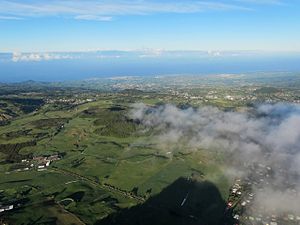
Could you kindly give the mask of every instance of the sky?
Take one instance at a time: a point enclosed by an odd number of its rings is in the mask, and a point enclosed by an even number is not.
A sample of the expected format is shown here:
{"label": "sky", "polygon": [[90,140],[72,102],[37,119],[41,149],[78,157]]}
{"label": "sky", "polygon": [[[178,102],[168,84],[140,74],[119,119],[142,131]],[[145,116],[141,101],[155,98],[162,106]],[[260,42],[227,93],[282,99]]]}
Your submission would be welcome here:
{"label": "sky", "polygon": [[300,0],[294,0],[0,0],[0,82],[10,82],[30,80],[45,81],[59,81],[84,79],[94,77],[121,76],[140,76],[194,74],[265,72],[300,72]]}
{"label": "sky", "polygon": [[221,51],[244,50],[278,52],[300,52],[300,0],[294,0],[163,0],[46,0],[0,0],[0,52],[69,52],[103,50],[131,50],[144,49],[167,50],[192,50]]}

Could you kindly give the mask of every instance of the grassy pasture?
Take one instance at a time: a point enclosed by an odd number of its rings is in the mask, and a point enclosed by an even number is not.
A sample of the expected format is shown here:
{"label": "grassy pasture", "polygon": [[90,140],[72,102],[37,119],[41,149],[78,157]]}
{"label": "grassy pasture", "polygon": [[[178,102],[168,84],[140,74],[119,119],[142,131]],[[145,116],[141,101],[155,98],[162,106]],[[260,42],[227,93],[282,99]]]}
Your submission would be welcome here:
{"label": "grassy pasture", "polygon": [[[31,188],[29,193],[25,197],[29,199],[28,206],[18,209],[13,213],[7,214],[7,218],[17,224],[27,223],[48,224],[76,224],[92,224],[112,213],[137,204],[135,200],[104,188],[100,185],[107,184],[128,192],[135,190],[139,196],[155,196],[180,177],[198,176],[202,179],[211,181],[218,186],[222,195],[226,198],[228,183],[222,172],[221,161],[214,153],[201,150],[187,154],[180,145],[175,153],[169,156],[151,137],[151,131],[147,133],[140,132],[144,128],[127,118],[128,105],[119,99],[110,100],[101,100],[62,110],[46,105],[37,112],[22,116],[12,121],[10,125],[0,127],[0,144],[11,144],[35,140],[37,145],[24,147],[19,150],[19,154],[24,155],[32,154],[36,156],[64,153],[63,159],[52,163],[47,171],[38,172],[34,171],[5,173],[11,165],[7,164],[0,164],[0,190],[5,190],[5,194],[12,199],[22,197],[20,193],[23,188]],[[152,100],[148,99],[146,103],[155,105],[160,99]],[[65,205],[59,203],[65,199],[73,199],[70,203]],[[0,151],[0,159],[4,161],[6,154]],[[43,132],[44,137],[36,137]],[[31,217],[33,210],[35,214]]]}

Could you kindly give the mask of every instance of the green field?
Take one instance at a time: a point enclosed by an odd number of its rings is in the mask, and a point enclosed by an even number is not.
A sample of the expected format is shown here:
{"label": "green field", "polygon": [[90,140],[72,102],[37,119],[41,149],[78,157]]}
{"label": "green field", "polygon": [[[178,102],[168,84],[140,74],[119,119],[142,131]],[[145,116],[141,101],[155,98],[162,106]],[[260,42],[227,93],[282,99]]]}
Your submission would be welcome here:
{"label": "green field", "polygon": [[[211,181],[217,186],[224,199],[227,197],[229,182],[222,172],[222,165],[214,153],[203,150],[196,151],[186,154],[184,147],[177,147],[175,155],[170,156],[166,155],[166,151],[159,146],[152,137],[152,131],[142,132],[145,128],[128,117],[131,101],[130,97],[118,98],[112,95],[112,97],[78,105],[74,107],[58,107],[53,104],[45,104],[36,111],[18,116],[8,124],[0,127],[0,188],[1,192],[0,197],[2,204],[14,204],[16,208],[3,214],[5,221],[14,224],[93,224],[113,213],[142,203],[148,199],[157,195],[165,188],[182,176],[186,178],[193,177],[200,181]],[[21,160],[30,160],[35,157],[56,155],[60,154],[60,160],[51,162],[50,166],[39,171],[35,166],[25,171]],[[161,101],[145,98],[144,103],[149,104],[155,104]],[[144,101],[141,98],[136,102]]]}

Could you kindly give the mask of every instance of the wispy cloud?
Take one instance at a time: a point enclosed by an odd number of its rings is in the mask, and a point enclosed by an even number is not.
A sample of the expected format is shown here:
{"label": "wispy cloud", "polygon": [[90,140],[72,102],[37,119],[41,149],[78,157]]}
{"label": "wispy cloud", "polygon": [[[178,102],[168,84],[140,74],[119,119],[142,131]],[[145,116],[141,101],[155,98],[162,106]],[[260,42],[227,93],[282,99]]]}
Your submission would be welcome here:
{"label": "wispy cloud", "polygon": [[1,16],[0,14],[0,20],[23,20],[23,18],[14,16]]}
{"label": "wispy cloud", "polygon": [[132,15],[145,15],[161,13],[196,13],[208,11],[251,11],[255,5],[280,5],[285,4],[280,0],[235,0],[231,1],[227,0],[215,0],[211,1],[205,0],[187,0],[183,1],[173,0],[166,1],[150,0],[116,0],[112,1],[104,0],[54,0],[50,1],[42,0],[23,1],[19,0],[0,0],[0,13],[6,16],[0,16],[0,19],[20,19],[23,17],[44,17],[55,16],[71,18],[83,20],[106,21],[111,21],[113,16]]}
{"label": "wispy cloud", "polygon": [[74,17],[76,18],[74,19],[81,20],[96,21],[104,21],[102,22],[112,21],[113,17],[109,16],[105,16],[89,15],[79,15]]}
{"label": "wispy cloud", "polygon": [[53,16],[59,16],[87,20],[108,21],[112,20],[112,16],[130,15],[144,15],[162,13],[195,13],[207,11],[221,11],[244,10],[251,10],[251,8],[237,2],[227,1],[199,1],[191,0],[181,1],[173,0],[162,2],[164,1],[136,0],[121,0],[109,1],[105,0],[101,1],[89,0],[84,1],[82,0],[59,0],[48,1],[44,0],[34,1],[27,1],[13,0],[15,1],[0,0],[0,13],[14,17],[30,17]]}
{"label": "wispy cloud", "polygon": [[237,2],[244,3],[259,4],[274,5],[283,5],[287,3],[285,3],[280,0],[234,0]]}

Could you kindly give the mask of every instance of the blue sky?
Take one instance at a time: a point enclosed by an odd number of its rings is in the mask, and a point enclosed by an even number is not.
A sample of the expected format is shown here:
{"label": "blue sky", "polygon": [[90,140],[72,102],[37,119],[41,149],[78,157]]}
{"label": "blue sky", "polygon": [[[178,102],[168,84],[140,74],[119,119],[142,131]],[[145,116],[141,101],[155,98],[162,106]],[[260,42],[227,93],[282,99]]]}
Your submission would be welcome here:
{"label": "blue sky", "polygon": [[55,52],[84,51],[102,49],[117,49],[122,50],[147,49],[184,50],[213,50],[217,51],[232,50],[294,51],[300,51],[300,0],[294,0],[180,0],[59,0],[0,0],[0,52]]}

